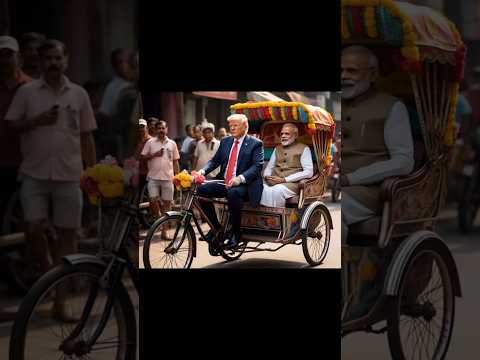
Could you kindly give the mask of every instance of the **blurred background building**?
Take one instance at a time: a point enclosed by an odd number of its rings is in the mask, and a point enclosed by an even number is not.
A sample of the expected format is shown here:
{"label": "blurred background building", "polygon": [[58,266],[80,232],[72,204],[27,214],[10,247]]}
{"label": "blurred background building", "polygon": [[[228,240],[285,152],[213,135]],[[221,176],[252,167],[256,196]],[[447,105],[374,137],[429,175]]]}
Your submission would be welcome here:
{"label": "blurred background building", "polygon": [[226,118],[230,115],[230,106],[238,102],[255,101],[298,101],[324,108],[330,112],[339,126],[341,119],[340,96],[339,92],[270,92],[262,91],[240,92],[229,92],[198,91],[194,92],[164,92],[151,95],[143,93],[145,117],[154,116],[167,121],[169,128],[169,136],[174,139],[184,135],[184,129],[187,124],[199,124],[205,119],[215,125],[216,129],[227,126]]}
{"label": "blurred background building", "polygon": [[128,0],[47,0],[37,1],[15,0],[0,0],[0,34],[9,35],[17,38],[22,34],[28,32],[41,32],[49,38],[55,38],[64,42],[70,51],[70,61],[67,75],[75,82],[82,84],[89,80],[105,82],[111,78],[110,53],[114,48],[122,48],[138,49],[138,21],[136,1]]}

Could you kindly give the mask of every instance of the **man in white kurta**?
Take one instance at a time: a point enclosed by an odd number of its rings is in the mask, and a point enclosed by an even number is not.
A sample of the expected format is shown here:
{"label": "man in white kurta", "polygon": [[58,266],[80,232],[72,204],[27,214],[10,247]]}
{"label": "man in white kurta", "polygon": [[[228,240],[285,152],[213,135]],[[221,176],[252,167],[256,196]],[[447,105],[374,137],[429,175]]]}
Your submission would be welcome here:
{"label": "man in white kurta", "polygon": [[286,198],[287,199],[298,195],[298,182],[303,179],[309,178],[313,176],[313,164],[311,152],[308,146],[297,142],[298,133],[298,129],[293,123],[287,123],[282,127],[281,134],[281,144],[276,147],[264,172],[264,186],[261,201],[261,205],[271,207],[285,207]]}
{"label": "man in white kurta", "polygon": [[[342,243],[347,242],[349,226],[376,216],[382,216],[382,199],[380,195],[381,182],[388,177],[410,174],[414,167],[414,150],[411,130],[407,108],[399,99],[379,91],[374,86],[379,70],[378,59],[372,51],[362,46],[351,46],[343,50],[341,60],[342,76],[342,172],[341,176],[342,196]],[[357,247],[342,248],[342,254],[359,256],[356,261],[342,263],[342,269],[348,269],[344,273],[355,286],[349,289],[349,296],[352,302],[348,311],[342,321],[350,321],[359,319],[366,315],[380,295],[388,262],[379,253],[368,247]],[[355,244],[355,238],[349,240],[349,244]]]}
{"label": "man in white kurta", "polygon": [[[373,143],[383,142],[387,152],[383,158],[376,153],[377,161],[356,161],[360,165],[352,171],[345,166],[348,155],[343,148],[343,157],[341,183],[342,187],[355,186],[369,186],[373,184],[379,184],[388,177],[406,175],[412,171],[414,166],[414,151],[411,128],[407,109],[402,101],[393,99],[391,108],[387,111],[387,115],[382,129],[378,124],[368,123],[368,115],[366,120],[362,120],[361,104],[370,101],[374,106],[367,106],[373,114],[372,118],[380,117],[374,112],[381,107],[381,98],[377,94],[373,85],[378,75],[378,59],[369,49],[358,46],[353,46],[345,49],[342,54],[342,110],[345,114],[345,124],[342,129],[344,148],[348,140],[360,144],[362,136],[366,138],[362,143],[368,143],[371,148]],[[350,195],[347,191],[342,191],[342,243],[346,242],[349,225],[366,220],[380,214],[364,202]],[[345,131],[356,122],[364,122],[359,127],[361,131]],[[356,153],[369,155],[359,149],[354,149]],[[377,137],[377,132],[381,138],[372,138],[372,136]],[[348,104],[355,103],[354,107]],[[368,131],[363,130],[368,127]],[[357,140],[353,140],[356,136]]]}

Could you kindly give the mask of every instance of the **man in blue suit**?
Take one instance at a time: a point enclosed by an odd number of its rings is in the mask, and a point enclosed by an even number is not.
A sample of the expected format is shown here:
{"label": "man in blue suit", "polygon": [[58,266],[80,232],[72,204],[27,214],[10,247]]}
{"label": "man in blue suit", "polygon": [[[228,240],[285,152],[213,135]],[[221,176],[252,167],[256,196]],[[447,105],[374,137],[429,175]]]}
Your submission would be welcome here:
{"label": "man in blue suit", "polygon": [[[221,166],[220,171],[216,178],[224,181],[225,184],[213,183],[203,184],[198,188],[197,193],[200,197],[211,198],[227,197],[231,230],[227,236],[229,240],[226,247],[231,250],[236,247],[240,241],[241,211],[243,201],[248,199],[252,207],[257,207],[261,198],[263,187],[261,174],[264,158],[263,145],[262,141],[246,134],[248,130],[248,118],[242,114],[233,114],[227,118],[232,136],[225,137],[221,141],[219,148],[212,159],[198,172],[205,175]],[[212,243],[221,227],[216,215],[213,203],[205,201],[200,201],[201,208],[214,226],[206,236],[207,242]]]}

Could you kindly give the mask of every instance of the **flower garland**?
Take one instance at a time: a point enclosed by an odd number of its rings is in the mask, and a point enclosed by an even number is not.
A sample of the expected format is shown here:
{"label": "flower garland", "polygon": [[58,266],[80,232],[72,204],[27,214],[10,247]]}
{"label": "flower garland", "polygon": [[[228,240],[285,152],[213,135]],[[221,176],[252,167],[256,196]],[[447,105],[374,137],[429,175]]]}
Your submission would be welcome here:
{"label": "flower garland", "polygon": [[459,83],[455,83],[451,88],[450,97],[451,101],[450,105],[447,127],[444,139],[444,144],[450,147],[454,145],[455,137],[455,121],[456,109],[458,97],[459,87]]}
{"label": "flower garland", "polygon": [[282,107],[280,108],[282,120],[286,121],[287,119],[285,111],[285,107]]}
{"label": "flower garland", "polygon": [[108,198],[115,198],[123,196],[125,191],[125,187],[138,187],[138,161],[132,158],[126,159],[123,170],[118,164],[115,158],[108,156],[93,167],[88,167],[82,175],[80,179],[80,187],[87,193],[90,203],[97,205],[101,197]]}
{"label": "flower garland", "polygon": [[347,19],[347,16],[346,11],[345,11],[342,6],[341,15],[341,32],[342,38],[347,39],[351,37],[351,33],[350,35]]}
{"label": "flower garland", "polygon": [[457,81],[462,81],[464,74],[465,63],[466,47],[456,26],[452,21],[448,21],[453,34],[456,41],[460,45],[455,54],[455,64],[456,62],[455,74]]}
{"label": "flower garland", "polygon": [[349,7],[365,7],[364,16],[364,23],[368,37],[373,38],[378,38],[379,36],[376,19],[375,11],[375,7],[382,6],[386,8],[390,13],[392,17],[397,17],[400,21],[402,25],[403,35],[403,45],[400,52],[407,62],[411,63],[420,61],[420,53],[418,48],[416,45],[416,35],[409,19],[403,14],[395,3],[390,0],[342,0],[342,17],[341,21],[342,33],[342,37],[346,39],[350,38],[352,35],[350,31],[347,19],[348,14],[344,8]]}
{"label": "flower garland", "polygon": [[270,105],[268,108],[272,121],[275,121],[276,120],[273,108]]}
{"label": "flower garland", "polygon": [[[232,113],[243,113],[248,117],[250,121],[264,120],[283,121],[299,121],[307,124],[307,130],[311,134],[316,130],[316,120],[312,113],[305,104],[298,102],[266,102],[244,103],[235,104],[230,107]],[[330,126],[334,126],[334,120],[328,112],[324,111],[322,114],[322,118],[326,118]]]}
{"label": "flower garland", "polygon": [[378,34],[376,22],[375,8],[372,6],[367,6],[365,10],[365,16],[364,14],[365,19],[365,23],[367,30],[367,35],[371,38],[377,38]]}
{"label": "flower garland", "polygon": [[298,121],[298,107],[296,106],[292,108],[293,117],[295,121]]}
{"label": "flower garland", "polygon": [[193,182],[194,183],[198,185],[202,184],[205,180],[205,177],[194,171],[193,170],[191,174],[189,174],[187,170],[183,170],[183,171],[179,173],[173,177],[172,181],[175,186],[177,190],[184,189],[182,190],[187,190],[191,188]]}

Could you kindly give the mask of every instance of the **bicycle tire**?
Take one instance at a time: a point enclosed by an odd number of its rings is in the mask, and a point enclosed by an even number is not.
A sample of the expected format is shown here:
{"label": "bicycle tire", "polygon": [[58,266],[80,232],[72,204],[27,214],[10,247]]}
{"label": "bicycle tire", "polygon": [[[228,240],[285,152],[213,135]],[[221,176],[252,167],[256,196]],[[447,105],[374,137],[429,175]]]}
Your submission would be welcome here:
{"label": "bicycle tire", "polygon": [[[65,264],[60,265],[46,273],[30,290],[23,300],[18,311],[11,333],[10,341],[9,360],[27,360],[25,357],[25,346],[27,330],[28,325],[36,306],[45,295],[51,291],[53,286],[64,278],[74,275],[88,275],[94,278],[100,279],[105,270],[105,266],[101,266],[93,263],[71,264]],[[125,342],[122,354],[117,353],[116,360],[134,360],[136,357],[137,336],[135,311],[130,297],[124,285],[121,283],[116,290],[114,302],[110,316],[115,316],[116,320],[119,325],[119,333],[122,332]],[[36,353],[39,357],[42,353]]]}

